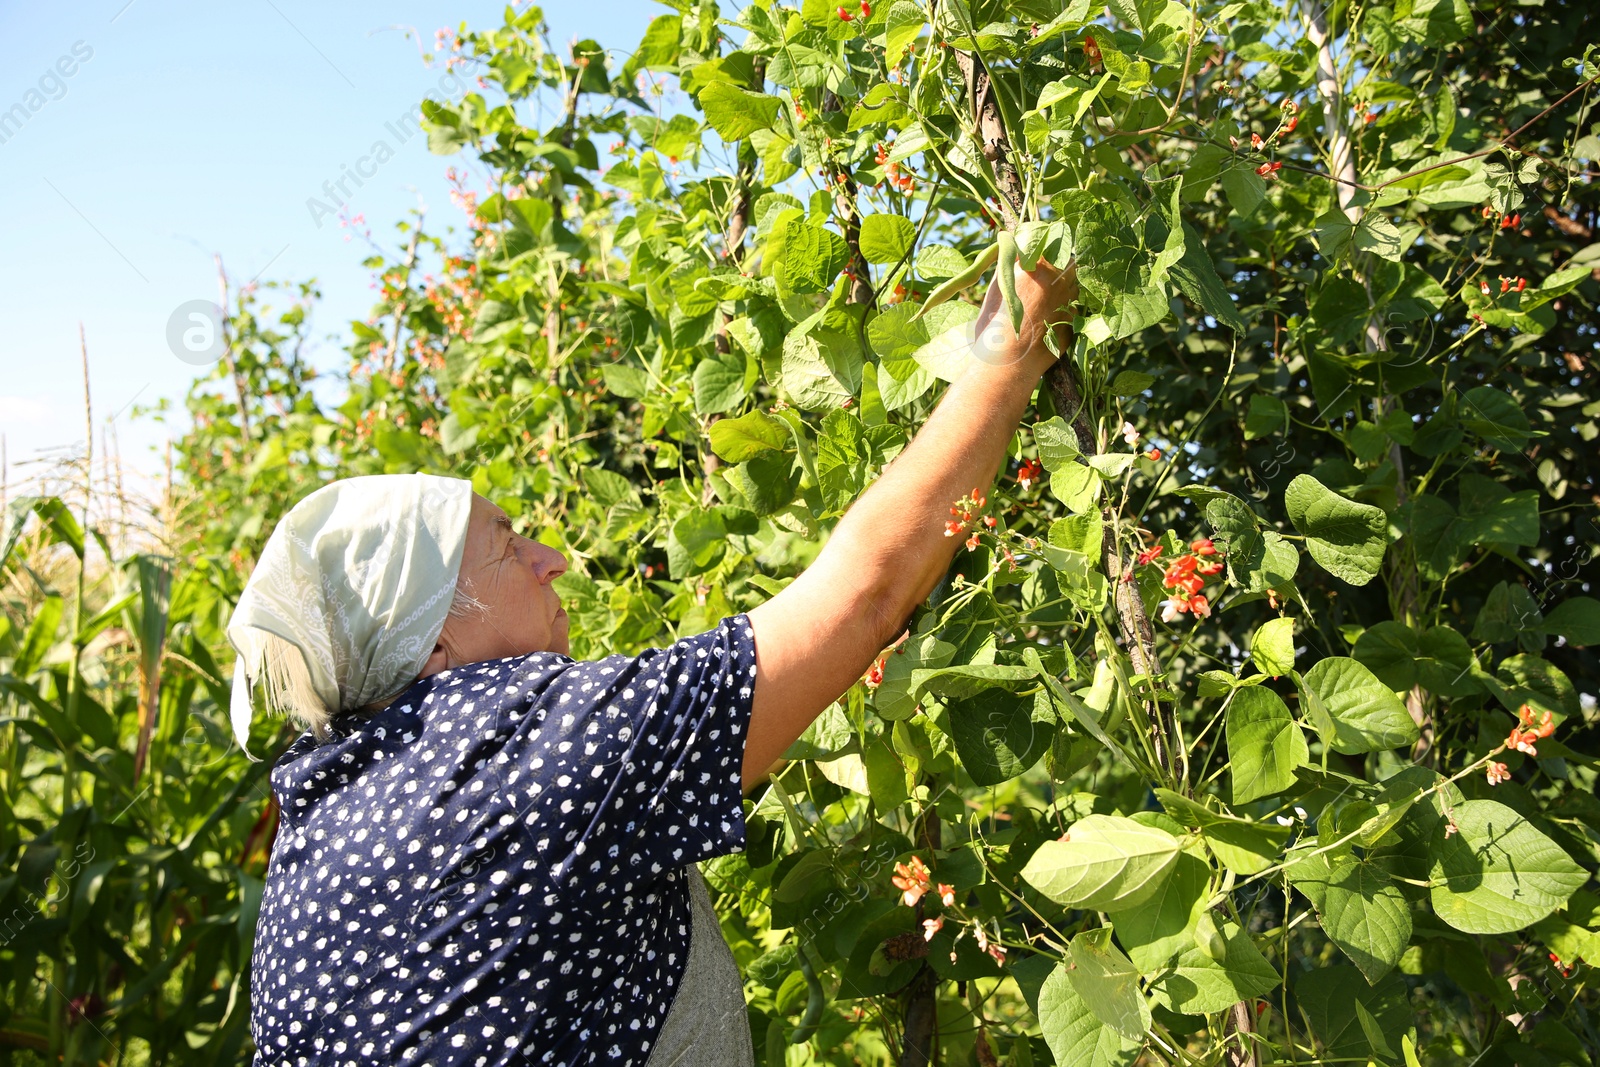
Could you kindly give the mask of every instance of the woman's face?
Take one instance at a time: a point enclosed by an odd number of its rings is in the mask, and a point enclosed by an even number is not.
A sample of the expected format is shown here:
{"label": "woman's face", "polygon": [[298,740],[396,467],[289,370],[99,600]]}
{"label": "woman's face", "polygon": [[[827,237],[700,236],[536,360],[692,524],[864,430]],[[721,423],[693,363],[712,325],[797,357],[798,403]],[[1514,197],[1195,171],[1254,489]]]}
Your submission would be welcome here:
{"label": "woman's face", "polygon": [[568,620],[551,582],[567,570],[568,561],[559,551],[514,533],[504,510],[474,493],[467,536],[457,588],[481,602],[487,610],[448,619],[440,638],[452,666],[520,655],[538,651],[569,653]]}

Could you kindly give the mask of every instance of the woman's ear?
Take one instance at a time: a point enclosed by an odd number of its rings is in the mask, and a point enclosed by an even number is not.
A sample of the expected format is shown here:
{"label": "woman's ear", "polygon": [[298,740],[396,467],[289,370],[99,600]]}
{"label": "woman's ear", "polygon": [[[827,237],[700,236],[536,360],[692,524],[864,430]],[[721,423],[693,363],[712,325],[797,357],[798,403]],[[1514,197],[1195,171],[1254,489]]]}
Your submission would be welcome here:
{"label": "woman's ear", "polygon": [[436,643],[418,676],[419,679],[429,677],[445,670],[449,667],[449,659],[447,651],[442,643]]}

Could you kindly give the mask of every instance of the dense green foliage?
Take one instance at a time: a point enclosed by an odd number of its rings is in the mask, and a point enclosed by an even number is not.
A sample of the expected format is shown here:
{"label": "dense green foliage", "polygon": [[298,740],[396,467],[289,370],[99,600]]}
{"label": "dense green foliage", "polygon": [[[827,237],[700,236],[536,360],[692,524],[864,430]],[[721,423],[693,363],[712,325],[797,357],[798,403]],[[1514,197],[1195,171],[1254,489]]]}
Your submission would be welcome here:
{"label": "dense green foliage", "polygon": [[[304,303],[278,314],[240,293],[229,358],[190,395],[178,562],[139,556],[72,597],[79,570],[39,562],[84,544],[72,517],[51,501],[16,508],[0,654],[7,717],[0,729],[0,906],[22,918],[0,946],[0,1047],[64,1051],[68,1061],[233,1062],[245,1053],[243,974],[271,819],[256,767],[225,751],[222,621],[276,515],[327,477],[384,471],[459,473],[575,564],[560,581],[580,658],[659,644],[765,600],[803,568],[837,519],[915,432],[962,360],[988,268],[1076,258],[1083,295],[1075,332],[996,484],[952,512],[964,549],[906,637],[789,752],[792,762],[751,798],[748,852],[707,865],[741,967],[762,1064],[1589,1063],[1600,1036],[1591,962],[1600,958],[1600,804],[1595,801],[1595,553],[1597,216],[1596,13],[1586,4],[1414,0],[1311,9],[1260,2],[953,0],[727,8],[681,0],[629,52],[551,47],[532,8],[452,41],[450,62],[482,77],[485,91],[426,108],[432,149],[456,157],[463,236],[399,227],[400,251],[374,250],[382,300],[354,330],[346,399],[320,407],[303,361]],[[110,625],[128,637],[81,654]]]}

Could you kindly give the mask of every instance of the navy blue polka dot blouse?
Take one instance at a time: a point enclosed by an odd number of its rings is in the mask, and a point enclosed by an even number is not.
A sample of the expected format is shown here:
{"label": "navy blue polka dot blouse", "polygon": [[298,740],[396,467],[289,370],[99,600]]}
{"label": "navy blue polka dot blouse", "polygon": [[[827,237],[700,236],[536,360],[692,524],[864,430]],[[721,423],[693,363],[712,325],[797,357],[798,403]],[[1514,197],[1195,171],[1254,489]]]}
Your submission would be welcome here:
{"label": "navy blue polka dot blouse", "polygon": [[289,749],[270,774],[282,819],[267,877],[252,959],[252,1023],[257,1067],[319,1065],[645,1064],[685,968],[691,920],[685,865],[744,848],[741,767],[755,681],[754,642],[747,615],[726,618],[714,630],[638,656],[583,662],[547,652],[475,664],[423,679],[374,717],[335,719],[333,740],[318,745],[308,734]]}

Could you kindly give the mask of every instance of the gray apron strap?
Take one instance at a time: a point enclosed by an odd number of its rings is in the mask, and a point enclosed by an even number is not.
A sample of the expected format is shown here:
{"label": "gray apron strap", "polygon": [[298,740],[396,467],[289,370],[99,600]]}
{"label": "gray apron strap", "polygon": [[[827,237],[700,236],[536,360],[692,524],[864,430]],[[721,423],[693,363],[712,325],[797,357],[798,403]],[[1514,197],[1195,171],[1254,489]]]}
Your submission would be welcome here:
{"label": "gray apron strap", "polygon": [[724,938],[705,881],[697,868],[689,865],[687,872],[693,917],[689,957],[679,987],[646,1067],[754,1067],[754,1055],[740,975],[731,951]]}

